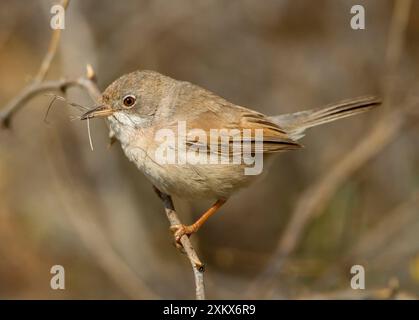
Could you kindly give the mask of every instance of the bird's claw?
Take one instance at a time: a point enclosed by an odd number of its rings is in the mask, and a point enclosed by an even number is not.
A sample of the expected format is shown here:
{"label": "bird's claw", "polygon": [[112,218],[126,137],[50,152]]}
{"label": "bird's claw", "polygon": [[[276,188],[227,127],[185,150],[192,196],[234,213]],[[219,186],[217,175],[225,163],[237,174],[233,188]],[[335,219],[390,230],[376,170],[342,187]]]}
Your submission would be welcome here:
{"label": "bird's claw", "polygon": [[192,225],[187,226],[182,224],[177,224],[179,225],[174,225],[170,227],[170,230],[174,233],[174,237],[177,245],[181,245],[181,241],[180,243],[181,238],[185,235],[189,237],[189,236],[195,232],[196,232],[195,227]]}

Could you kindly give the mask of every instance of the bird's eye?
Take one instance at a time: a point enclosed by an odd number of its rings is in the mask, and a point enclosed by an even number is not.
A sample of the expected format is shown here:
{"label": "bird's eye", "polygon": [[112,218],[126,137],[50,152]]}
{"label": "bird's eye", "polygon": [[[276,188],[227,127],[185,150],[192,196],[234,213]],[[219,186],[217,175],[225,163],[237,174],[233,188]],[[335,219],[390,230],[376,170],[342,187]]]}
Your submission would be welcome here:
{"label": "bird's eye", "polygon": [[125,107],[133,107],[135,105],[136,101],[136,97],[133,95],[128,95],[123,98],[123,103]]}

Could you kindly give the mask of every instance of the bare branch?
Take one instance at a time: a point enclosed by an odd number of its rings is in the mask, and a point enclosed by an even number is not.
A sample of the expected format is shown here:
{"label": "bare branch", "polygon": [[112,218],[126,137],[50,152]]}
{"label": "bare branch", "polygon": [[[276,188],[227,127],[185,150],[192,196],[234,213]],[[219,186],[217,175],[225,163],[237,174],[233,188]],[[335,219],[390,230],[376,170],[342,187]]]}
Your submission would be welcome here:
{"label": "bare branch", "polygon": [[[200,260],[194,249],[188,236],[184,235],[180,240],[180,241],[187,256],[191,263],[194,274],[196,290],[196,300],[205,300],[204,274],[205,266]],[[176,212],[174,207],[173,202],[170,196],[166,194],[161,192],[156,188],[154,189],[163,202],[165,209],[167,217],[171,226],[180,225],[181,222]]]}
{"label": "bare branch", "polygon": [[71,87],[79,87],[84,89],[94,101],[97,101],[101,94],[95,83],[89,79],[81,77],[81,78],[69,80],[52,80],[39,83],[33,83],[26,87],[5,106],[0,112],[0,121],[3,126],[9,127],[13,116],[30,100],[37,95],[53,91],[59,91],[64,92]]}

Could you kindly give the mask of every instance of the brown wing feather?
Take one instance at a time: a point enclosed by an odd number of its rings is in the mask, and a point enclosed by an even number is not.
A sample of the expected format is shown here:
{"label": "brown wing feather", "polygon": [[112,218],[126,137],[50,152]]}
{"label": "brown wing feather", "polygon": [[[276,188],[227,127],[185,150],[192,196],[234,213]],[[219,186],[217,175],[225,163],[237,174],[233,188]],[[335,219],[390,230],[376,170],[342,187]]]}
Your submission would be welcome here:
{"label": "brown wing feather", "polygon": [[[176,105],[177,111],[171,121],[187,120],[187,130],[196,128],[204,130],[209,140],[210,133],[210,129],[237,129],[243,132],[243,129],[251,129],[253,136],[255,129],[263,129],[263,145],[262,150],[255,142],[254,137],[245,142],[242,138],[242,143],[251,143],[255,152],[272,153],[298,149],[303,147],[291,138],[281,127],[276,124],[265,115],[244,107],[235,105],[209,91],[187,82],[183,82],[179,95],[182,96],[181,102]],[[189,146],[197,146],[198,142],[196,137],[191,136],[186,139]],[[210,141],[207,141],[207,147],[211,146]],[[228,143],[233,143],[233,138]],[[178,117],[182,115],[183,119]]]}
{"label": "brown wing feather", "polygon": [[[260,113],[250,111],[242,112],[242,108],[238,108],[236,117],[231,117],[231,110],[226,117],[236,121],[226,121],[226,119],[216,119],[221,115],[212,113],[210,117],[207,112],[204,116],[207,120],[202,128],[202,121],[188,121],[188,127],[193,128],[199,128],[194,125],[200,123],[201,129],[206,132],[208,139],[206,143],[208,147],[208,153],[212,150],[218,150],[218,153],[226,149],[233,155],[233,144],[236,139],[240,139],[242,144],[250,143],[252,152],[273,153],[298,149],[303,146],[296,142],[289,137],[284,130]],[[240,138],[236,135],[230,137],[228,141],[229,148],[221,148],[225,145],[218,139],[218,146],[211,147],[211,142],[209,139],[210,129],[238,129],[240,133]],[[186,140],[188,146],[203,146],[198,141],[197,137],[193,136],[189,136]],[[263,143],[261,149],[260,144],[256,143],[255,130],[263,130]],[[243,129],[250,129],[251,133],[251,137],[243,137]]]}

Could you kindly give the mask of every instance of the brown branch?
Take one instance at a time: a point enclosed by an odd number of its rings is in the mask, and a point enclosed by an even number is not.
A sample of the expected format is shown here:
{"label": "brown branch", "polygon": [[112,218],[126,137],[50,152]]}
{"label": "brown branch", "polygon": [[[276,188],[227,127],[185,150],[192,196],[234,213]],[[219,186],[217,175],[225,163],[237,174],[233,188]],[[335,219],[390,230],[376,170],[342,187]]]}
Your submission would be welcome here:
{"label": "brown branch", "polygon": [[[196,300],[205,300],[204,274],[205,266],[200,260],[194,249],[188,236],[185,235],[181,237],[180,241],[191,264],[194,273],[196,292]],[[173,202],[170,196],[166,194],[161,192],[156,188],[154,188],[156,192],[160,198],[163,202],[165,209],[167,217],[171,226],[180,225],[181,222],[176,212],[174,207]]]}
{"label": "brown branch", "polygon": [[71,87],[79,87],[84,89],[96,102],[101,94],[95,83],[88,78],[80,77],[81,78],[68,80],[68,79],[44,81],[40,83],[33,83],[26,87],[5,106],[0,112],[0,123],[5,127],[9,127],[12,119],[16,112],[26,105],[27,102],[36,96],[45,93],[53,91],[59,91],[64,92]]}

